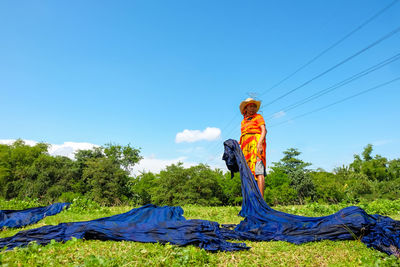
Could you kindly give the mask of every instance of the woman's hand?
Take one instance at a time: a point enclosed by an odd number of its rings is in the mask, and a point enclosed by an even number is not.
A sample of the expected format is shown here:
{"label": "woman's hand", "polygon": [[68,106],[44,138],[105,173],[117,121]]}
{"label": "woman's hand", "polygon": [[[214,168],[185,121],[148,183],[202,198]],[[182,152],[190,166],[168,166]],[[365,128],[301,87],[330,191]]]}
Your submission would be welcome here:
{"label": "woman's hand", "polygon": [[262,143],[258,142],[260,143],[257,143],[257,152],[258,154],[262,154],[263,152],[263,147]]}

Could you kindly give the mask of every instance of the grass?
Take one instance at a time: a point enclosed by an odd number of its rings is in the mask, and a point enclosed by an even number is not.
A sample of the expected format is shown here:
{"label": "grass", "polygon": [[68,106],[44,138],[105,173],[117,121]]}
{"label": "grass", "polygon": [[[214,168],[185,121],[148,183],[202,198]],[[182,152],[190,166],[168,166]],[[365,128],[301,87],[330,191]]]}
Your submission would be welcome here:
{"label": "grass", "polygon": [[[0,266],[58,266],[62,265],[73,266],[141,266],[145,265],[164,266],[298,266],[400,266],[400,259],[385,254],[369,248],[359,241],[327,241],[307,243],[302,245],[296,245],[285,242],[245,242],[251,249],[247,251],[229,253],[225,252],[210,253],[192,246],[184,247],[148,243],[101,241],[85,241],[76,239],[63,243],[53,242],[45,247],[33,244],[25,248],[18,248],[11,251],[0,252]],[[36,224],[20,229],[5,229],[0,232],[0,237],[11,236],[21,230],[36,228],[45,225],[54,225],[62,222],[83,221],[121,213],[128,211],[132,207],[121,207],[99,208],[86,210],[73,207],[54,216],[48,217]],[[241,207],[202,207],[189,205],[183,207],[186,219],[202,219],[216,221],[220,223],[239,223],[241,218],[237,215]],[[338,207],[329,208],[329,205],[318,207],[309,207],[305,206],[290,206],[274,207],[277,209],[294,214],[310,216],[321,216]],[[389,217],[399,220],[400,216],[398,212]]]}

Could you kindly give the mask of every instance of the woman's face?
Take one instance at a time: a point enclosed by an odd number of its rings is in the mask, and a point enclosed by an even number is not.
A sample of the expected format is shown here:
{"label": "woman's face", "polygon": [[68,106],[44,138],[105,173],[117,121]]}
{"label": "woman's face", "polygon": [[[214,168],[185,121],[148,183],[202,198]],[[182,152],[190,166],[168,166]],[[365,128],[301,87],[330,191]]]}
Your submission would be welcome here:
{"label": "woman's face", "polygon": [[245,109],[246,111],[246,113],[248,116],[253,115],[257,112],[257,105],[253,103],[251,103],[247,105]]}

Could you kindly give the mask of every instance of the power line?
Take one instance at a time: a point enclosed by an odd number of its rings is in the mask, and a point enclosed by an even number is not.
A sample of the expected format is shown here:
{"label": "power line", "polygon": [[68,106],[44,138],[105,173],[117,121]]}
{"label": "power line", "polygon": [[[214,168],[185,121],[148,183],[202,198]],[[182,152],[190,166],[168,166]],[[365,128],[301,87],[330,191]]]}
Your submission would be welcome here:
{"label": "power line", "polygon": [[[327,48],[322,51],[317,55],[310,60],[308,61],[292,73],[287,76],[277,83],[262,93],[261,92],[260,97],[281,84],[290,78],[309,65],[325,54],[332,49],[344,41],[352,35],[377,18],[396,4],[399,0],[394,0],[386,6],[377,12],[347,34],[345,35],[337,41]],[[228,124],[225,125],[222,129],[222,131],[226,131],[224,130],[230,126],[230,125],[239,115],[237,114],[230,120]]]}
{"label": "power line", "polygon": [[[283,122],[272,125],[267,128],[270,128],[278,126],[279,126],[286,123],[291,122],[302,117],[315,113],[346,101],[364,94],[395,82],[400,80],[400,76],[396,78],[386,82],[380,84],[352,95],[329,104],[313,110],[294,117],[290,119]],[[217,160],[212,160],[215,161]]]}
{"label": "power line", "polygon": [[[395,5],[399,0],[394,0],[389,4],[376,13],[358,26],[351,31],[336,42],[321,52],[292,73],[287,76],[276,84],[259,95],[261,96],[278,86],[284,82],[312,63],[345,40],[368,24],[377,18],[382,14]],[[322,76],[343,64],[384,40],[399,32],[399,27],[393,31],[360,51],[352,56],[351,56],[322,73],[309,80],[301,85],[285,94],[270,102],[266,104],[267,106],[281,99],[299,89],[310,83],[316,79]],[[221,132],[225,131],[231,124],[240,114],[236,114],[222,129]],[[264,107],[264,104],[261,106]],[[229,131],[232,132],[233,130]]]}
{"label": "power line", "polygon": [[340,66],[354,58],[385,40],[391,37],[400,31],[400,27],[397,27],[397,28],[365,47],[354,54],[341,61],[328,69],[319,74],[295,88],[282,95],[267,103],[266,106],[270,105],[281,99],[294,92],[309,84],[310,83],[315,80],[326,74]]}
{"label": "power line", "polygon": [[[282,111],[287,111],[295,108],[309,102],[326,94],[360,78],[365,76],[370,73],[379,69],[395,61],[400,59],[400,53],[399,53],[387,59],[386,59],[379,63],[360,72],[335,84],[312,95],[306,98],[296,102],[286,107],[280,110]],[[214,151],[218,146],[214,144],[207,147],[207,151],[211,148]],[[228,132],[228,136],[238,129],[235,127]],[[266,117],[266,120],[273,118],[276,112]],[[235,120],[238,116],[238,113],[234,118]],[[234,121],[232,119],[229,124]]]}
{"label": "power line", "polygon": [[[280,110],[286,112],[311,101],[320,97],[341,87],[362,77],[383,67],[395,61],[400,59],[400,53],[397,54],[377,64],[358,73],[332,86],[318,92],[308,97],[296,102],[293,104],[289,105],[284,108]],[[276,112],[268,116],[266,120],[273,118],[276,113]]]}
{"label": "power line", "polygon": [[394,0],[389,4],[362,23],[350,32],[337,41],[333,44],[324,50],[307,62],[301,66],[292,73],[290,74],[274,85],[266,90],[262,93],[259,95],[261,96],[265,94],[278,86],[293,76],[312,63],[330,50],[332,49],[341,43],[355,33],[371,22],[377,18],[386,11],[396,4],[399,0]]}
{"label": "power line", "polygon": [[[259,95],[261,96],[278,86],[290,78],[309,65],[325,54],[332,49],[344,41],[352,35],[377,18],[397,3],[400,0],[394,0],[386,6],[369,18],[333,44],[308,61],[292,73],[287,76],[277,83]],[[221,132],[224,132],[233,122],[240,114],[236,114],[222,129]],[[237,128],[235,127],[229,131],[229,135]],[[212,146],[212,145],[208,147],[213,147],[213,149],[217,148],[217,145]],[[378,40],[379,42],[384,40]],[[302,88],[305,84],[301,86]],[[313,78],[315,79],[319,77]],[[390,36],[386,37],[389,38]]]}
{"label": "power line", "polygon": [[269,126],[269,128],[278,126],[292,121],[299,118],[309,115],[322,110],[328,108],[332,106],[343,102],[374,90],[400,80],[400,76],[394,79],[378,85],[360,92],[350,96],[337,101],[319,108],[313,110],[294,117],[293,118],[280,123],[279,123]]}

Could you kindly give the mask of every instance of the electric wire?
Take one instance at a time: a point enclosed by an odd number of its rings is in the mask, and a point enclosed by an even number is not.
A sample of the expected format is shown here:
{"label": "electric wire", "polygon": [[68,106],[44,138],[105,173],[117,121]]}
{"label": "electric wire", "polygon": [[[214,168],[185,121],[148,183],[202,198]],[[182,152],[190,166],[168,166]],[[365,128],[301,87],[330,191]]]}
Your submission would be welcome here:
{"label": "electric wire", "polygon": [[354,34],[368,24],[377,18],[386,11],[396,4],[399,0],[394,0],[386,6],[372,16],[355,28],[350,32],[341,38],[333,44],[308,61],[293,72],[260,94],[260,96],[264,95],[269,92],[273,89],[277,87],[284,82],[289,79],[309,65],[325,54],[332,49]]}
{"label": "electric wire", "polygon": [[337,68],[342,65],[358,56],[368,50],[377,45],[383,41],[391,37],[396,34],[400,31],[400,27],[398,27],[393,30],[377,40],[373,42],[367,46],[350,56],[331,67],[300,85],[282,95],[267,103],[265,106],[268,106],[287,96],[292,93],[302,88],[307,85],[326,74]]}
{"label": "electric wire", "polygon": [[[332,86],[318,92],[293,104],[289,105],[280,111],[288,111],[309,102],[324,95],[345,85],[367,75],[383,67],[400,59],[400,53],[398,53],[393,56],[378,63],[373,66],[366,69]],[[287,121],[269,126],[268,128],[283,124],[293,120],[294,118]],[[228,136],[232,134],[234,130],[239,132],[238,127],[234,127],[228,134]],[[266,118],[267,120],[274,117],[275,113]],[[294,117],[296,118],[308,115],[308,113]],[[369,89],[365,91],[371,91]],[[356,94],[357,97],[360,94]]]}
{"label": "electric wire", "polygon": [[285,121],[269,126],[269,128],[275,127],[292,121],[299,118],[315,113],[330,107],[361,95],[377,89],[400,80],[400,75],[399,77],[375,86],[371,88],[362,91],[345,98],[339,100],[332,103],[313,110],[294,117]]}
{"label": "electric wire", "polygon": [[[386,6],[373,15],[340,39],[307,62],[290,74],[284,78],[276,84],[264,91],[261,95],[265,94],[281,84],[290,78],[312,63],[332,49],[354,34],[368,24],[377,18],[382,14],[395,5],[400,0],[394,0]],[[385,36],[384,36],[360,51],[353,55],[340,62],[334,66],[323,73],[320,74],[286,94],[271,102],[266,105],[269,105],[275,102],[289,94],[303,87],[314,80],[320,77],[336,68],[355,57],[376,45],[386,39],[397,33],[400,29],[400,27],[394,30]],[[221,132],[224,132],[235,120],[240,114],[237,114],[226,124]],[[238,127],[235,127],[228,133],[231,134]],[[218,146],[215,144],[208,147],[208,148],[212,147],[215,148]]]}
{"label": "electric wire", "polygon": [[[309,102],[318,98],[339,88],[352,82],[373,72],[387,65],[400,59],[400,53],[399,53],[379,63],[360,72],[334,85],[323,90],[317,92],[312,95],[294,103],[283,108],[279,112],[286,112]],[[278,112],[276,112],[266,117],[266,121],[267,120],[274,118]]]}
{"label": "electric wire", "polygon": [[[271,87],[267,89],[267,90],[260,94],[260,96],[265,95],[265,94],[281,84],[292,77],[306,67],[331,50],[351,36],[368,24],[370,23],[392,7],[400,0],[394,0],[359,25],[347,34],[331,45],[327,48],[322,51],[317,55],[308,61],[293,72]],[[222,129],[221,132],[224,132],[233,122],[240,114],[236,114]],[[309,81],[288,93],[289,94],[302,87],[303,87],[314,79]],[[288,94],[286,94],[275,101],[279,100]],[[321,77],[323,74],[317,77],[314,77],[315,79]],[[267,104],[268,105],[274,102],[274,101]],[[261,107],[264,107],[263,103]],[[335,68],[339,66],[334,67],[336,66],[332,67]]]}

